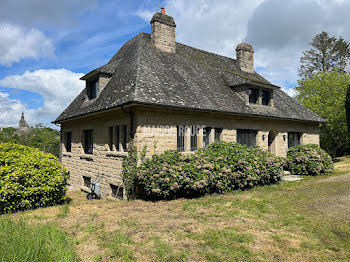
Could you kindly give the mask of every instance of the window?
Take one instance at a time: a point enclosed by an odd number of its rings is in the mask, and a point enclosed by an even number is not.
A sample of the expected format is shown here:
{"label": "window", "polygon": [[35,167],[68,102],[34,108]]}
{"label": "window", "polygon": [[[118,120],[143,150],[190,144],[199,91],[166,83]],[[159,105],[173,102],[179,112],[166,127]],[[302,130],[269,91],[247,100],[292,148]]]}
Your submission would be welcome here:
{"label": "window", "polygon": [[119,126],[116,126],[115,129],[115,139],[114,144],[115,142],[116,151],[120,151],[120,133],[119,135],[120,130]]}
{"label": "window", "polygon": [[125,152],[127,151],[127,128],[128,127],[125,125],[120,126],[108,127],[108,146],[110,151],[114,151]]}
{"label": "window", "polygon": [[182,152],[186,149],[184,147],[185,137],[185,130],[184,126],[177,126],[177,150],[181,152]]}
{"label": "window", "polygon": [[109,127],[108,130],[108,142],[109,150],[112,151],[113,151],[113,141],[114,143],[113,138],[113,127]]}
{"label": "window", "polygon": [[89,99],[93,99],[97,97],[99,89],[98,80],[99,79],[92,81],[88,82],[87,94]]}
{"label": "window", "polygon": [[122,143],[121,142],[122,147],[122,149],[125,153],[127,150],[126,146],[127,142],[127,127],[126,125],[122,125],[121,128],[121,137]]}
{"label": "window", "polygon": [[259,96],[259,89],[254,88],[250,88],[252,89],[249,89],[249,103],[252,104],[257,104]]}
{"label": "window", "polygon": [[72,132],[66,132],[65,135],[65,144],[66,152],[71,152],[72,135]]}
{"label": "window", "polygon": [[271,95],[271,91],[263,90],[262,93],[262,105],[268,106],[270,103]]}
{"label": "window", "polygon": [[215,141],[221,141],[222,128],[215,128]]}
{"label": "window", "polygon": [[112,196],[118,198],[123,199],[123,187],[114,185],[112,184],[110,184],[111,189],[112,193]]}
{"label": "window", "polygon": [[84,152],[87,154],[92,154],[93,152],[93,130],[85,130],[84,133]]}
{"label": "window", "polygon": [[190,150],[193,151],[197,150],[197,141],[198,137],[197,136],[197,132],[198,130],[196,126],[191,126],[191,135],[190,133],[191,137],[190,141],[191,143]]}
{"label": "window", "polygon": [[256,139],[257,131],[253,130],[252,130],[241,129],[237,130],[237,143],[244,145],[248,146],[246,147],[251,147],[255,145],[256,145]]}
{"label": "window", "polygon": [[203,130],[203,146],[205,146],[209,145],[210,141],[210,137],[211,127],[205,127]]}
{"label": "window", "polygon": [[85,187],[89,187],[90,189],[91,183],[91,178],[86,176],[83,176],[83,182]]}
{"label": "window", "polygon": [[301,133],[295,132],[289,132],[288,135],[288,148],[296,146],[301,144],[300,143]]}

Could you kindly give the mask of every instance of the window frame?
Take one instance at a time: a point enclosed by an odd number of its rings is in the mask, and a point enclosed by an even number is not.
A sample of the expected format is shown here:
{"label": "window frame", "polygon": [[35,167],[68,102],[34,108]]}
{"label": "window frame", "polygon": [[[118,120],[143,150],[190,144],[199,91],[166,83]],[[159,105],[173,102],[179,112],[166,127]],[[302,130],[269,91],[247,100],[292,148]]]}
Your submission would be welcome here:
{"label": "window frame", "polygon": [[116,198],[123,199],[124,197],[124,188],[122,186],[118,186],[113,184],[110,184],[111,192],[112,190],[111,196]]}
{"label": "window frame", "polygon": [[[258,132],[257,130],[243,129],[237,129],[236,139],[237,143],[242,144],[240,145],[245,145],[248,147],[252,147],[256,146],[257,142],[257,136]],[[250,143],[249,139],[253,138],[254,136],[253,143]],[[251,138],[248,136],[252,136]],[[244,137],[245,136],[247,137]]]}
{"label": "window frame", "polygon": [[[267,106],[271,105],[270,104],[272,95],[270,94],[273,93],[269,90],[262,90],[262,105]],[[263,94],[267,94],[267,96],[266,96]]]}
{"label": "window frame", "polygon": [[223,128],[215,128],[214,139],[214,141],[216,141],[220,142],[222,140],[221,135],[222,137]]}
{"label": "window frame", "polygon": [[114,138],[115,150],[119,152],[120,150],[120,126],[115,126],[114,129],[115,127],[114,132],[115,136]]}
{"label": "window frame", "polygon": [[249,104],[257,104],[259,103],[260,89],[256,88],[249,88],[250,92],[248,96]]}
{"label": "window frame", "polygon": [[87,95],[89,100],[91,100],[97,97],[99,93],[99,79],[97,78],[89,81],[88,80],[87,87]]}
{"label": "window frame", "polygon": [[65,145],[66,152],[72,152],[72,133],[70,130],[69,132],[65,132],[65,141],[64,145]]}
{"label": "window frame", "polygon": [[192,152],[197,150],[198,148],[198,131],[196,126],[191,126],[190,129],[191,129],[190,136],[190,151]]}
{"label": "window frame", "polygon": [[204,127],[203,130],[203,145],[204,147],[209,145],[210,143],[210,134],[212,130],[212,128],[210,127]]}
{"label": "window frame", "polygon": [[110,151],[113,151],[114,149],[113,144],[114,146],[114,130],[113,126],[109,126],[111,127],[108,127],[108,147]]}
{"label": "window frame", "polygon": [[[301,144],[301,140],[302,134],[301,132],[288,132],[288,148],[290,148]],[[296,138],[296,141],[293,140]],[[292,138],[292,139],[289,138],[293,137]],[[290,141],[291,140],[293,141]]]}
{"label": "window frame", "polygon": [[84,151],[85,154],[93,154],[93,129],[88,129],[90,130],[85,130],[83,131],[84,133]]}
{"label": "window frame", "polygon": [[121,141],[121,148],[123,152],[126,152],[127,150],[127,125],[121,125],[121,130],[120,128],[121,135],[120,133]]}
{"label": "window frame", "polygon": [[185,152],[185,140],[186,128],[183,126],[179,126],[181,125],[177,126],[177,151],[181,152]]}

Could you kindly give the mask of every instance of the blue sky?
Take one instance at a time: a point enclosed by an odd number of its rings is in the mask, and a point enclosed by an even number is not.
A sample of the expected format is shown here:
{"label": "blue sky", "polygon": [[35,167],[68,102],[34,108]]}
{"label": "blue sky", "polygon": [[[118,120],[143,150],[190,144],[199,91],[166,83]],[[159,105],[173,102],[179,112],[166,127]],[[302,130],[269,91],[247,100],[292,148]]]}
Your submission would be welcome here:
{"label": "blue sky", "polygon": [[[59,1],[25,0],[5,0],[0,11],[0,126],[16,126],[23,110],[30,125],[41,123],[52,126],[50,122],[54,120],[84,87],[84,82],[78,79],[84,74],[106,63],[120,48],[124,43],[140,32],[150,32],[149,21],[153,13],[157,11],[157,0],[134,1],[104,0],[63,0]],[[293,96],[293,87],[297,85],[297,69],[302,51],[308,48],[308,44],[314,35],[324,30],[334,35],[350,40],[350,27],[347,17],[350,6],[349,1],[301,0],[282,1],[278,0],[195,0],[191,1],[181,0],[160,1],[160,6],[165,7],[167,14],[173,16],[177,25],[176,37],[177,41],[206,50],[235,58],[235,45],[244,41],[252,44],[255,50],[255,69],[273,83],[281,86],[287,92]]]}

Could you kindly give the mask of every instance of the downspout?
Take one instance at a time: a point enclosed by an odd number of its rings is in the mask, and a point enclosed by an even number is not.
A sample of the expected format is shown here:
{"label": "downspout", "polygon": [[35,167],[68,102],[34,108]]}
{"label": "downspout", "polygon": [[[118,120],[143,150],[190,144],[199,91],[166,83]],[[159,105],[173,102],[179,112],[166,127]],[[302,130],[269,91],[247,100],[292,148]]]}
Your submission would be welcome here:
{"label": "downspout", "polygon": [[128,114],[129,114],[130,118],[130,126],[129,131],[130,139],[131,143],[134,138],[134,111],[131,109],[130,108],[127,112],[125,109],[123,105],[121,107],[122,112]]}

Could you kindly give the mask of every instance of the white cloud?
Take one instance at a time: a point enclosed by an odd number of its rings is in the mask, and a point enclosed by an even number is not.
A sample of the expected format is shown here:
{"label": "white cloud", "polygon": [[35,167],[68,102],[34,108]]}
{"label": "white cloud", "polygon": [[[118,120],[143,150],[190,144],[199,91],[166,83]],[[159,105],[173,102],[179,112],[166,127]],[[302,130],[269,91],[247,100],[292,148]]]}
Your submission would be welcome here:
{"label": "white cloud", "polygon": [[[31,72],[27,71],[21,75],[10,75],[0,80],[0,86],[17,89],[27,90],[33,92],[41,94],[44,100],[43,106],[33,111],[32,116],[34,124],[41,122],[48,124],[48,122],[56,119],[57,116],[66,108],[85,86],[84,81],[78,80],[83,74],[70,71],[63,68],[61,69],[42,69]],[[7,102],[23,110],[23,105],[17,100],[12,100],[9,102],[9,98],[4,96]],[[7,123],[2,121],[0,117],[0,125],[4,125]],[[26,113],[29,109],[25,109]],[[47,118],[49,121],[45,121]]]}
{"label": "white cloud", "polygon": [[[165,2],[164,6],[167,14],[173,16],[176,24],[176,41],[206,50],[231,57],[235,57],[235,48],[238,43],[242,42],[246,34],[247,28],[247,19],[258,5],[263,1],[261,0],[223,0],[219,1],[215,0],[197,0],[193,1],[183,0],[170,0]],[[141,9],[136,13],[146,21],[149,22],[155,10],[145,9]]]}
{"label": "white cloud", "polygon": [[[350,8],[350,1],[336,0],[307,0],[303,1],[297,0],[284,1],[278,0],[239,0],[235,1],[229,0],[196,0],[192,1],[182,0],[167,0],[164,6],[168,14],[174,17],[176,24],[176,41],[213,52],[235,58],[235,46],[239,43],[244,41],[252,44],[255,51],[255,66],[259,73],[275,84],[291,84],[295,85],[298,78],[298,72],[299,60],[302,55],[302,51],[310,48],[309,43],[315,35],[324,30],[335,36],[342,36],[345,40],[350,41],[350,21],[347,16]],[[150,20],[156,10],[144,9],[138,10],[137,14],[146,21]]]}
{"label": "white cloud", "polygon": [[30,123],[31,123],[33,112],[33,110],[28,110],[24,104],[19,100],[15,99],[11,99],[9,98],[9,94],[7,93],[0,92],[0,126],[12,126],[16,127],[18,126],[18,122],[21,116],[21,113],[25,111],[26,113],[25,117],[29,124]]}
{"label": "white cloud", "polygon": [[8,66],[12,65],[13,62],[18,62],[22,59],[27,58],[33,58],[37,59],[43,57],[54,57],[54,47],[52,41],[44,35],[40,30],[34,29],[27,30],[19,26],[14,25],[6,23],[0,23],[0,64]]}

